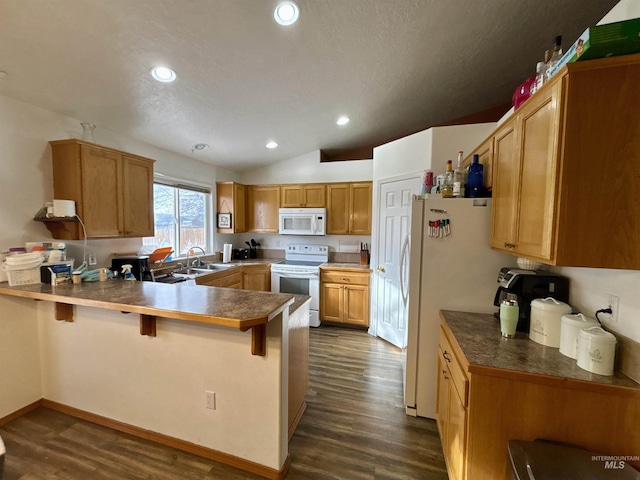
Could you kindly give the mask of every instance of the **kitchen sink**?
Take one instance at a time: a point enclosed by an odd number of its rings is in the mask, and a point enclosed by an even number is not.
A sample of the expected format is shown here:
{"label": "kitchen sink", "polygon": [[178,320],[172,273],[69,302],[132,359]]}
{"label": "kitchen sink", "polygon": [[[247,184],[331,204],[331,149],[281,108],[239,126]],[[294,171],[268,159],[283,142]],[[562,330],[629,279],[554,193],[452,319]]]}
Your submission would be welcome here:
{"label": "kitchen sink", "polygon": [[234,267],[236,265],[229,264],[215,263],[211,263],[202,267],[198,267],[196,268],[201,268],[209,270],[217,271],[218,270],[223,270]]}
{"label": "kitchen sink", "polygon": [[186,267],[182,268],[173,270],[172,275],[177,276],[185,276],[192,277],[197,276],[208,273],[211,273],[211,271],[203,267],[202,268],[198,267]]}
{"label": "kitchen sink", "polygon": [[178,269],[173,270],[173,275],[182,276],[187,276],[192,277],[227,269],[232,267],[235,265],[226,264],[213,263],[195,267],[185,267]]}

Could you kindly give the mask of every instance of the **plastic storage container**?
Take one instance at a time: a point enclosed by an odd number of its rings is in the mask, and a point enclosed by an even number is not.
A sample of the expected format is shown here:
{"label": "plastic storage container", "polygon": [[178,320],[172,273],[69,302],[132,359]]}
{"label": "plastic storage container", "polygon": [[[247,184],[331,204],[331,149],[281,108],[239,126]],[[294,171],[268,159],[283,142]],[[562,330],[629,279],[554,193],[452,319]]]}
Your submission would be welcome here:
{"label": "plastic storage container", "polygon": [[530,326],[529,338],[537,343],[555,348],[559,348],[562,316],[571,313],[571,307],[567,304],[550,297],[542,299],[540,298],[531,301]]}
{"label": "plastic storage container", "polygon": [[606,331],[598,325],[590,328],[580,330],[578,337],[577,358],[577,365],[583,369],[596,374],[611,376],[614,371],[615,350],[617,341],[614,335]]}
{"label": "plastic storage container", "polygon": [[579,313],[572,315],[563,315],[561,322],[560,345],[559,351],[564,355],[574,359],[577,359],[578,335],[581,329],[600,325],[595,319]]}

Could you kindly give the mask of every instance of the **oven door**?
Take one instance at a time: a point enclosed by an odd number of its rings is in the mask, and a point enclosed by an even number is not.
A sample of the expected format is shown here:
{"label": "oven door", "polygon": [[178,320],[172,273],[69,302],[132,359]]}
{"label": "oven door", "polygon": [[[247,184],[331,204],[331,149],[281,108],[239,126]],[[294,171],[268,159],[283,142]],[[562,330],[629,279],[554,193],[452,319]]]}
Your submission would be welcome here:
{"label": "oven door", "polygon": [[277,293],[283,293],[307,295],[311,297],[310,310],[318,312],[319,306],[319,272],[312,273],[278,272],[272,270],[271,277],[271,291]]}

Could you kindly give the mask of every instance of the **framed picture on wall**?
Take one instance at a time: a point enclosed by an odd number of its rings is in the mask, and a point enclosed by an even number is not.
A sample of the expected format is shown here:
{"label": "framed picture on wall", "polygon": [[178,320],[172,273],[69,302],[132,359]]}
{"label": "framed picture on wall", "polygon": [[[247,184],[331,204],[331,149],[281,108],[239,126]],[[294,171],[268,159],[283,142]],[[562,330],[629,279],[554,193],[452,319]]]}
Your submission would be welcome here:
{"label": "framed picture on wall", "polygon": [[221,229],[230,229],[231,227],[231,213],[218,213],[217,216],[217,227]]}

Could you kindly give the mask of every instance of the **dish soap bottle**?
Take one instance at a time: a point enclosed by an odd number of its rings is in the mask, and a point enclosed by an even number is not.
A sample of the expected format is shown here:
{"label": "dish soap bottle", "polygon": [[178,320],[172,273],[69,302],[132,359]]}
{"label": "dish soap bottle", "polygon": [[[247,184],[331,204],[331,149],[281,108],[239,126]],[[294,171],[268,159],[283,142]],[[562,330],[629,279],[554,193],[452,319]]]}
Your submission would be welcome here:
{"label": "dish soap bottle", "polygon": [[132,273],[132,265],[128,264],[124,264],[121,268],[122,268],[122,273],[125,280],[133,281],[137,281],[135,277]]}

